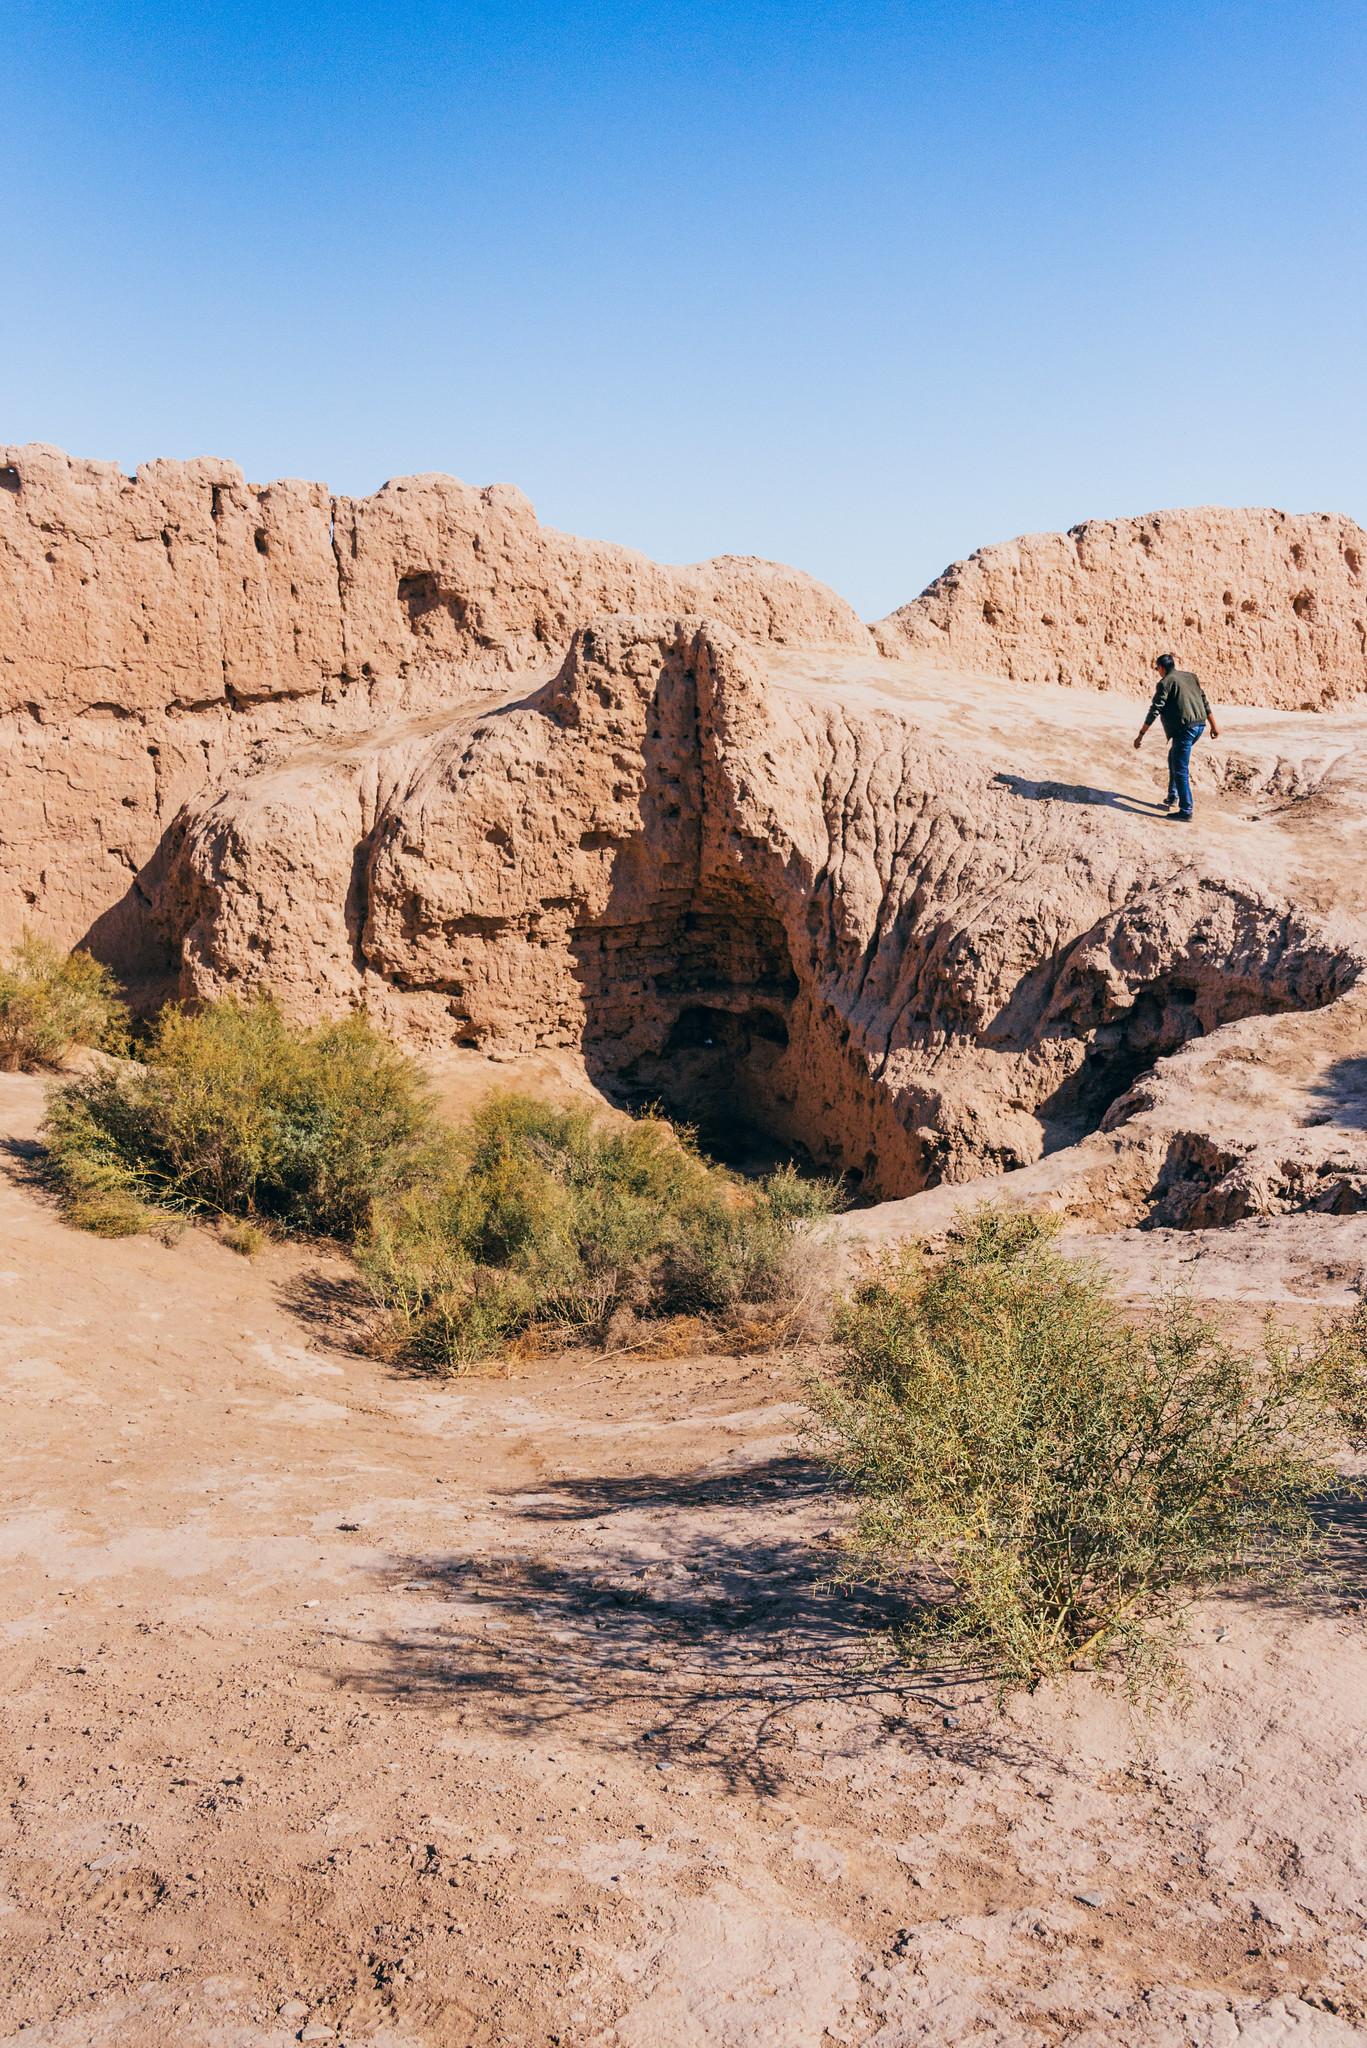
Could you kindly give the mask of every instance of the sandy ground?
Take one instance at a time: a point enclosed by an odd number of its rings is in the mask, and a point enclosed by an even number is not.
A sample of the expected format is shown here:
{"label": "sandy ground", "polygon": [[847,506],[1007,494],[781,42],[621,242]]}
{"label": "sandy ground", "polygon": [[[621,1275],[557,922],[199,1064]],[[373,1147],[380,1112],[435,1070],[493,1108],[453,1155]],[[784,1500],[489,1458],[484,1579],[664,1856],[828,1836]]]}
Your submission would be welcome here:
{"label": "sandy ground", "polygon": [[[772,1360],[544,1360],[506,1377],[443,1383],[399,1376],[339,1347],[317,1259],[275,1249],[250,1266],[204,1235],[106,1244],[67,1231],[29,1180],[23,1149],[41,1115],[38,1083],[0,1076],[0,1365],[6,1813],[0,1874],[0,2048],[278,2047],[297,2040],[401,2048],[585,2044],[585,2048],[908,2048],[921,2043],[1339,2044],[1367,2041],[1367,1654],[1358,1602],[1341,1588],[1294,1612],[1262,1599],[1210,1603],[1193,1618],[1190,1709],[1145,1722],[1114,1691],[1081,1678],[998,1711],[978,1687],[913,1682],[880,1655],[873,1607],[823,1584],[836,1508],[797,1440],[800,1386]],[[1362,1234],[1319,1218],[1314,1285],[1339,1296],[1363,1263]],[[1252,1254],[1223,1292],[1247,1301],[1250,1263],[1308,1300],[1304,1246]],[[1155,1277],[1132,1242],[1117,1267],[1140,1293]],[[1361,1551],[1347,1526],[1344,1559],[1361,1585]]]}

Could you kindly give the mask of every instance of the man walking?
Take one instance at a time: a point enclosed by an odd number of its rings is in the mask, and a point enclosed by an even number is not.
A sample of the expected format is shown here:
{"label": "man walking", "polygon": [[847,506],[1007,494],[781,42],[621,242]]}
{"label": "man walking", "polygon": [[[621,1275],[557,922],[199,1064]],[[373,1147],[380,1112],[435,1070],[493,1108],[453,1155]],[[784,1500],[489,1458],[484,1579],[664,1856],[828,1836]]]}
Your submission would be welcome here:
{"label": "man walking", "polygon": [[1169,776],[1166,807],[1170,813],[1176,805],[1175,821],[1191,822],[1193,813],[1190,768],[1192,749],[1209,722],[1211,737],[1219,738],[1218,726],[1195,673],[1178,669],[1172,653],[1159,654],[1154,664],[1160,678],[1145,720],[1133,744],[1138,751],[1154,718],[1159,718],[1169,742],[1168,761]]}

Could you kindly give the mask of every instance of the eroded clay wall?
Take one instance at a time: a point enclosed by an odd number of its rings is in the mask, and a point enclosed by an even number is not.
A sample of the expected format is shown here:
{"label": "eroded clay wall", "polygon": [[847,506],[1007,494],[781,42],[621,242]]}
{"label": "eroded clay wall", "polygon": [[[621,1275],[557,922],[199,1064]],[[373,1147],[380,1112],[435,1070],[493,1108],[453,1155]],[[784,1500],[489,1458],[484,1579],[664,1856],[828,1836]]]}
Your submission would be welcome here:
{"label": "eroded clay wall", "polygon": [[512,487],[471,488],[445,476],[398,479],[365,500],[334,496],[314,482],[249,485],[231,463],[152,461],[135,474],[40,447],[0,448],[0,944],[24,921],[68,944],[87,936],[135,970],[138,874],[181,804],[244,766],[262,767],[298,741],[351,734],[399,714],[461,700],[541,661],[550,672],[579,623],[601,611],[706,611],[748,640],[868,645],[867,630],[835,594],[788,568],[738,557],[672,570],[627,549],[575,539],[540,526],[529,503]]}
{"label": "eroded clay wall", "polygon": [[1319,708],[1367,692],[1367,532],[1341,515],[1204,508],[1156,513],[1137,519],[1086,522],[1066,533],[1033,535],[982,550],[947,569],[921,596],[892,614],[877,630],[891,651],[916,650],[956,665],[1027,682],[1049,682],[1142,694],[1152,688],[1154,654],[1169,649],[1200,674],[1217,700],[1289,708]]}

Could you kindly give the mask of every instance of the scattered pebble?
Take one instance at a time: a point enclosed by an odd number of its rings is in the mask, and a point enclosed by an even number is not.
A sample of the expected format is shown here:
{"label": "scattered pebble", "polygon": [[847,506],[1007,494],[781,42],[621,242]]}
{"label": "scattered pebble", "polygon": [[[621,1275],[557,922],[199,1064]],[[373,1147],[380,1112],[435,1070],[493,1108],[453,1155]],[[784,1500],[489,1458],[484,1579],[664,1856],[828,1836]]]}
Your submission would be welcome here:
{"label": "scattered pebble", "polygon": [[1103,1896],[1100,1892],[1093,1890],[1079,1892],[1074,1895],[1077,1901],[1090,1908],[1100,1908],[1103,1904]]}

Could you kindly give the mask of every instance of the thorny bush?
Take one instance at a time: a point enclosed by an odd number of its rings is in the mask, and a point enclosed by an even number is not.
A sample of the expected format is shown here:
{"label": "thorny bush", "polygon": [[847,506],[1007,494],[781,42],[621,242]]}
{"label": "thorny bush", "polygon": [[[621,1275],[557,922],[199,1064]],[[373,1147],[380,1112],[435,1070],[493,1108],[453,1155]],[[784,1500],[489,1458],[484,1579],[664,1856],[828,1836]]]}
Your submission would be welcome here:
{"label": "thorny bush", "polygon": [[55,1066],[77,1045],[109,1050],[118,1050],[126,1040],[127,1014],[110,971],[85,951],[64,952],[34,935],[24,934],[0,967],[0,1072]]}
{"label": "thorny bush", "polygon": [[349,1241],[368,1221],[371,1207],[422,1172],[433,1143],[434,1121],[425,1089],[413,1065],[360,1014],[305,1030],[290,1024],[271,1000],[221,1001],[195,1013],[172,1005],[160,1014],[140,1063],[111,1063],[54,1091],[46,1128],[53,1166],[73,1221],[115,1236],[146,1226],[152,1208],[247,1219]]}
{"label": "thorny bush", "polygon": [[1269,1326],[1262,1359],[1246,1355],[1189,1302],[1173,1297],[1141,1324],[1126,1317],[1098,1267],[1058,1251],[1051,1222],[990,1205],[958,1220],[945,1256],[932,1261],[905,1247],[876,1264],[837,1311],[835,1369],[817,1392],[827,1446],[860,1502],[851,1562],[918,1595],[909,1639],[994,1669],[1003,1682],[1029,1682],[1073,1664],[1096,1665],[1117,1653],[1138,1688],[1175,1678],[1181,1608],[1199,1589],[1298,1574],[1319,1547],[1314,1499],[1342,1483],[1336,1462],[1345,1443],[1367,1441],[1367,1302],[1298,1343]]}
{"label": "thorny bush", "polygon": [[602,1340],[616,1321],[680,1316],[724,1318],[744,1307],[778,1311],[802,1293],[796,1246],[808,1225],[831,1210],[837,1190],[783,1169],[756,1185],[743,1182],[700,1157],[690,1135],[655,1117],[607,1123],[586,1108],[563,1109],[517,1094],[494,1095],[452,1132],[442,1173],[377,1204],[357,1248],[358,1260],[386,1320],[389,1345],[402,1358],[457,1370],[537,1324],[577,1338]]}

